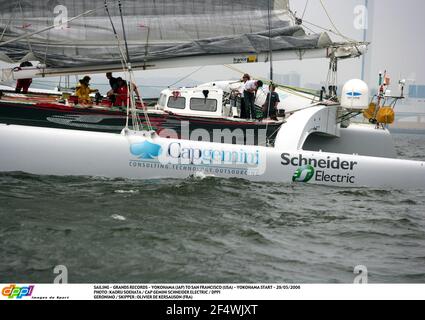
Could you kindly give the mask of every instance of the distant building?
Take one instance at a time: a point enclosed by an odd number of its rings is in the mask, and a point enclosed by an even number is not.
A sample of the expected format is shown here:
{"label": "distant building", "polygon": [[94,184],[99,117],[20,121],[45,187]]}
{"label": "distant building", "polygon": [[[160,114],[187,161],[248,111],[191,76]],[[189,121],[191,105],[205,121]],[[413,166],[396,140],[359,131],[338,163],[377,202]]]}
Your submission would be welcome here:
{"label": "distant building", "polygon": [[292,73],[284,74],[274,74],[273,79],[274,82],[278,84],[299,87],[301,86],[301,76],[300,74],[295,72],[290,72]]}
{"label": "distant building", "polygon": [[409,85],[409,88],[408,97],[412,99],[425,99],[425,85]]}

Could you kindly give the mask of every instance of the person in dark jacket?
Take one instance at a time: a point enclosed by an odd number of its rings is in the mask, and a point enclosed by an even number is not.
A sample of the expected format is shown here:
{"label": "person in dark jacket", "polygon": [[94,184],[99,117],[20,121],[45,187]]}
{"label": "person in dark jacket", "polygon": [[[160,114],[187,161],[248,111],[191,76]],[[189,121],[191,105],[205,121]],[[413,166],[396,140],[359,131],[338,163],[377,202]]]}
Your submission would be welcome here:
{"label": "person in dark jacket", "polygon": [[[26,94],[27,93],[29,88],[32,83],[32,78],[28,78],[26,79],[18,79],[16,85],[15,91],[16,93],[20,93],[22,90],[22,93]],[[27,61],[20,63],[19,69],[20,68],[25,67],[29,67],[33,66],[31,62]]]}
{"label": "person in dark jacket", "polygon": [[277,85],[271,84],[269,86],[269,92],[267,95],[266,101],[263,105],[263,117],[267,119],[268,118],[272,119],[273,120],[278,120],[277,117],[277,107],[280,101],[278,93],[275,92],[276,86]]}
{"label": "person in dark jacket", "polygon": [[111,88],[112,89],[107,92],[107,96],[108,96],[110,101],[114,104],[116,100],[116,92],[119,88],[119,79],[114,77],[113,76],[111,72],[107,72],[109,73],[106,73],[106,76],[109,81],[109,83]]}

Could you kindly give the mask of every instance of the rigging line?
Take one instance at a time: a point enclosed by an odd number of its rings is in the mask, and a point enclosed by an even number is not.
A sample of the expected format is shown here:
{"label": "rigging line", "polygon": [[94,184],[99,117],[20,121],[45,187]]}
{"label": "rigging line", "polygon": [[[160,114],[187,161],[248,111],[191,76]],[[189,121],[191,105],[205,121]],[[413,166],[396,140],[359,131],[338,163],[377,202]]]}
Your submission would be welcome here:
{"label": "rigging line", "polygon": [[[111,24],[113,29],[114,34],[118,44],[118,48],[120,53],[120,59],[123,71],[125,75],[126,80],[126,84],[128,88],[127,104],[126,113],[126,129],[130,128],[129,127],[129,123],[130,109],[129,110],[130,103],[129,98],[130,100],[130,94],[132,93],[131,88],[128,87],[129,79],[128,70],[126,67],[127,64],[126,57],[124,54],[121,44],[120,38],[116,30],[116,29],[109,12],[107,1],[105,0],[105,11],[106,9]],[[139,124],[137,121],[137,117],[135,120],[133,109],[132,110],[133,129],[139,130]]]}
{"label": "rigging line", "polygon": [[319,0],[323,9],[329,20],[331,24],[336,31],[341,37],[347,39],[345,40],[353,41],[353,39],[351,39],[342,34],[336,26],[327,10],[325,4],[324,6],[323,0]]}
{"label": "rigging line", "polygon": [[[130,58],[128,46],[125,29],[123,17],[122,7],[121,0],[118,0],[118,4],[120,15],[122,27],[123,36],[126,50],[127,57],[127,61],[129,64],[131,63]],[[131,66],[130,67],[131,69]]]}
{"label": "rigging line", "polygon": [[44,63],[46,66],[47,62],[46,64],[47,59],[47,55],[49,47],[48,43],[46,46],[44,57]]}
{"label": "rigging line", "polygon": [[185,76],[172,84],[167,87],[169,88],[184,80],[188,78],[192,75],[196,73],[205,67],[203,66],[202,66],[198,68],[194,71]]}
{"label": "rigging line", "polygon": [[[270,74],[270,79],[271,83],[269,86],[269,94],[270,94],[268,103],[267,118],[269,118],[271,105],[272,92],[270,89],[273,84],[273,52],[271,36],[272,36],[271,29],[271,0],[268,0],[268,16],[269,46],[269,54]],[[266,132],[267,134],[269,122],[267,122],[266,127]],[[255,115],[252,116],[255,118]],[[266,94],[266,98],[267,100],[267,96]]]}
{"label": "rigging line", "polygon": [[[311,100],[311,96],[316,97],[320,95],[316,92],[310,92],[306,91],[309,89],[304,90],[301,88],[296,88],[279,84],[276,84],[277,87],[284,92],[288,93],[301,98]],[[240,70],[235,67],[228,65],[224,65],[225,67],[230,69],[241,74],[244,74],[244,72]],[[254,77],[254,78],[262,80],[266,82],[270,82],[266,79],[261,77]]]}
{"label": "rigging line", "polygon": [[267,139],[269,139],[275,135],[280,129],[286,121],[285,121],[279,126],[278,126],[276,130],[267,137]]}
{"label": "rigging line", "polygon": [[[341,33],[339,31],[337,32],[331,29],[326,28],[318,25],[307,20],[302,19],[303,24],[304,23],[307,23],[317,28],[336,35],[341,37],[349,41],[349,42],[358,43],[359,43],[357,40],[349,38],[350,37],[345,36]],[[291,17],[294,22],[298,19],[295,14],[292,10],[287,11],[289,12]],[[304,24],[304,28],[305,27],[314,33],[318,33],[305,26]],[[328,18],[330,19],[330,15]]]}
{"label": "rigging line", "polygon": [[[310,89],[305,89],[288,86],[286,85],[276,84],[280,89],[284,91],[298,96],[304,98],[309,99],[311,98],[303,95],[302,94],[302,93],[310,95],[317,96],[317,93],[309,92],[307,91]],[[244,74],[245,72],[233,66],[227,65],[223,65],[226,67],[232,70],[241,74]],[[263,78],[254,76],[254,78],[257,78],[266,81],[268,81],[268,79]]]}
{"label": "rigging line", "polygon": [[319,34],[317,32],[305,25],[303,25],[304,28],[308,30],[314,34]]}
{"label": "rigging line", "polygon": [[127,62],[126,58],[123,51],[121,43],[121,40],[116,29],[110,14],[108,5],[107,0],[104,0],[104,6],[113,30],[114,36],[118,43],[118,48],[120,52],[122,66],[125,71],[125,66]]}
{"label": "rigging line", "polygon": [[[118,34],[110,14],[108,5],[107,0],[104,0],[104,7],[110,21],[114,35],[114,36],[117,41],[118,47],[120,54],[120,59],[122,66],[124,74],[126,74],[126,67],[125,69],[126,62],[126,58],[124,54],[123,50],[121,46],[121,42]],[[129,109],[127,106],[126,115],[126,129],[128,129],[129,125]]]}
{"label": "rigging line", "polygon": [[[112,27],[114,35],[117,41],[120,54],[120,59],[121,63],[126,79],[126,83],[128,87],[128,92],[126,120],[126,127],[128,130],[130,111],[130,105],[131,107],[131,112],[133,124],[133,129],[139,130],[141,125],[141,121],[136,111],[132,88],[137,89],[135,78],[132,70],[126,67],[127,65],[127,59],[121,44],[121,41],[114,24],[110,14],[108,5],[107,0],[104,0],[104,6],[106,11]],[[149,130],[153,130],[148,116],[146,110],[143,110],[148,127]],[[144,100],[140,99],[142,104]]]}
{"label": "rigging line", "polygon": [[3,31],[0,37],[0,42],[1,42],[3,38],[5,33],[9,27],[11,23],[12,19],[14,19],[16,14],[15,11],[15,10],[18,5],[18,3],[16,3],[14,9],[12,10],[13,14],[10,17],[8,22],[3,30]]}
{"label": "rigging line", "polygon": [[325,28],[314,23],[310,22],[306,20],[303,20],[303,23],[306,23],[311,25],[317,28],[325,31],[336,35],[342,37],[352,43],[360,43],[357,40],[346,37],[334,31],[335,30]]}
{"label": "rigging line", "polygon": [[[306,90],[302,90],[302,88],[299,88],[299,89],[288,86],[277,84],[276,84],[281,90],[294,95],[307,99],[311,99],[311,97],[305,96],[302,93],[310,95],[316,96],[318,95],[311,92],[307,92]],[[224,65],[225,67],[230,69],[240,74],[244,74],[245,72],[233,66],[229,65]],[[269,82],[269,80],[262,77],[258,77],[254,76],[254,78],[263,80]]]}
{"label": "rigging line", "polygon": [[[138,131],[140,129],[138,124],[142,125],[135,106],[135,101],[133,93],[133,89],[136,91],[137,87],[135,83],[135,79],[134,74],[131,68],[131,63],[126,34],[123,16],[122,5],[121,0],[118,0],[118,4],[120,15],[125,46],[127,58],[127,67],[130,79],[130,83],[128,85],[128,89],[129,93],[127,102],[131,102],[131,111],[132,115],[133,127],[135,123]],[[150,120],[146,110],[144,109],[145,120],[147,123],[149,131],[152,131],[152,128]]]}
{"label": "rigging line", "polygon": [[[21,14],[23,20],[24,26],[23,24],[23,29],[25,29],[25,19],[23,12],[22,5],[21,7],[21,2],[22,1],[18,0],[18,3]],[[27,42],[30,52],[33,53],[32,48],[30,43],[29,38],[27,38]],[[25,31],[25,33],[27,33],[26,30]]]}
{"label": "rigging line", "polygon": [[272,29],[271,22],[271,13],[272,15],[271,6],[271,0],[268,0],[268,23],[269,39],[268,43],[269,47],[269,54],[270,72],[270,80],[273,81],[273,54],[272,41],[271,36],[272,38],[272,34],[271,27]]}
{"label": "rigging line", "polygon": [[305,15],[309,2],[309,0],[306,0],[305,8],[304,9],[301,19],[303,19]]}

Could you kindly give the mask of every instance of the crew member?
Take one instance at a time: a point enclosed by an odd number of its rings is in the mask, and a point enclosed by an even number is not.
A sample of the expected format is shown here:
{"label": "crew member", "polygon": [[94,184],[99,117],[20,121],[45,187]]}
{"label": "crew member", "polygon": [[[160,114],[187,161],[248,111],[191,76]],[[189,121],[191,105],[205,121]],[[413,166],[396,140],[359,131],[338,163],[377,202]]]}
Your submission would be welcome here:
{"label": "crew member", "polygon": [[91,93],[98,92],[98,90],[96,89],[92,89],[89,87],[89,83],[91,79],[89,76],[85,76],[83,79],[79,80],[79,83],[76,88],[76,92],[75,93],[78,98],[78,102],[81,104],[91,104],[92,102],[90,96]]}
{"label": "crew member", "polygon": [[113,77],[111,72],[107,72],[109,73],[106,73],[106,76],[109,81],[109,83],[111,88],[112,89],[107,92],[107,95],[112,104],[114,105],[116,99],[116,95],[115,94],[117,90],[119,87],[119,82],[118,78]]}
{"label": "crew member", "polygon": [[241,111],[240,118],[247,119],[245,118],[249,118],[248,116],[248,112],[247,112],[245,103],[244,98],[244,89],[246,82],[251,80],[251,78],[249,74],[244,74],[241,81],[243,82],[243,84],[240,89],[239,91],[241,104]]}
{"label": "crew member", "polygon": [[128,100],[128,86],[126,82],[120,76],[118,79],[117,77],[118,83],[118,87],[116,91],[115,89],[115,101],[114,105],[116,106],[123,107],[127,106]]}
{"label": "crew member", "polygon": [[273,120],[278,120],[277,117],[277,107],[280,101],[278,93],[275,92],[276,86],[277,85],[271,84],[269,86],[269,92],[267,95],[266,101],[263,105],[263,117],[265,118],[269,118]]}
{"label": "crew member", "polygon": [[[22,89],[22,93],[27,94],[29,88],[32,83],[32,78],[27,78],[25,79],[18,79],[16,85],[15,91],[16,93],[20,93]],[[20,70],[20,68],[25,67],[31,67],[33,66],[31,62],[27,61],[21,63],[18,69]]]}
{"label": "crew member", "polygon": [[244,97],[245,107],[247,111],[248,115],[248,118],[253,120],[257,118],[256,115],[255,102],[256,94],[259,88],[263,87],[263,82],[260,80],[250,80],[245,83],[244,90]]}

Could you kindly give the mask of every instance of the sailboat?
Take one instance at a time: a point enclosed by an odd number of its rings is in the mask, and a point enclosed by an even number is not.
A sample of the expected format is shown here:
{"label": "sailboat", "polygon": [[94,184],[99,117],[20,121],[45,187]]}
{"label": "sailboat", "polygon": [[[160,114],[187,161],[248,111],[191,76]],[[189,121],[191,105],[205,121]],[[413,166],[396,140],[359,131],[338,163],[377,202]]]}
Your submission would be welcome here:
{"label": "sailboat", "polygon": [[[284,59],[290,58],[324,56],[332,53],[339,56],[356,56],[365,46],[360,43],[335,46],[326,33],[315,35],[306,35],[301,27],[290,22],[287,1],[239,2],[232,3],[232,11],[224,4],[175,4],[171,5],[167,2],[145,3],[125,1],[123,10],[133,12],[129,19],[126,15],[126,42],[133,69],[140,68],[144,69],[159,68],[171,63],[175,66],[257,62],[269,58],[269,46],[268,39],[273,38],[273,46],[277,49],[275,54]],[[89,9],[76,0],[55,7],[50,3],[24,4],[9,4],[5,11],[3,22],[20,17],[25,29],[9,24],[4,25],[1,47],[7,60],[32,58],[43,62],[33,67],[3,69],[3,81],[67,74],[122,70],[120,50],[112,31],[104,27],[111,24],[118,34],[122,34],[123,28],[120,22],[120,2],[95,1]],[[189,137],[199,129],[207,128],[211,134],[216,130],[241,130],[244,137],[253,136],[253,140],[245,138],[243,143],[261,145],[272,143],[283,120],[249,121],[240,118],[240,110],[230,107],[236,104],[232,99],[229,81],[224,88],[212,83],[208,86],[202,85],[198,88],[172,89],[162,94],[166,100],[146,112],[153,127],[160,136],[168,136],[171,130],[179,137],[185,136],[180,122],[189,122]],[[57,96],[24,95],[5,92],[0,99],[0,122],[4,123],[92,131],[119,133],[126,124],[126,111],[119,108],[111,108],[111,103],[107,99],[86,108]],[[301,92],[292,88],[278,88],[283,98],[291,100],[291,104],[307,106],[316,99],[315,94]],[[73,24],[61,21],[53,28],[51,18],[36,16],[39,12],[47,13],[51,11],[79,17]],[[199,100],[203,101],[205,91],[211,94],[204,99],[211,104],[192,105]],[[144,111],[135,110],[143,125],[146,121]],[[186,109],[174,103],[186,99]],[[268,8],[273,9],[273,14],[269,15]],[[302,102],[293,102],[301,97]],[[58,64],[58,56],[63,58]],[[273,24],[273,31],[268,27]],[[241,54],[240,48],[246,51]]]}
{"label": "sailboat", "polygon": [[[359,113],[369,105],[368,88],[362,81],[352,80],[343,87],[341,103],[333,103],[336,91],[332,84],[327,96],[296,110],[281,126],[272,147],[252,146],[224,143],[216,143],[159,137],[155,131],[139,129],[134,97],[130,97],[127,119],[133,119],[133,127],[126,126],[119,134],[0,124],[0,172],[22,171],[34,174],[96,176],[133,179],[186,178],[194,175],[289,183],[304,183],[345,187],[420,188],[425,187],[425,162],[394,159],[391,137],[386,129],[374,124],[354,124],[346,121],[352,113]],[[109,2],[93,1],[90,5],[76,0],[63,2],[69,13],[75,9],[74,18],[52,25],[48,18],[40,20],[40,14],[48,12],[51,2],[34,1],[28,5],[35,19],[25,18],[25,31],[9,26],[3,28],[1,47],[3,59],[20,59],[37,58],[44,63],[33,68],[18,70],[3,70],[2,77],[24,78],[122,70],[128,71],[128,80],[132,83],[132,71],[137,68],[143,69],[212,64],[266,61],[272,51],[276,60],[295,58],[326,57],[331,58],[331,69],[335,71],[338,60],[361,55],[367,44],[354,42],[334,44],[326,34],[307,35],[297,21],[291,20],[287,1],[232,1],[231,8],[222,1],[122,1]],[[10,4],[9,17],[12,22],[13,4]],[[105,25],[109,19],[113,32]],[[124,20],[123,12],[132,12]],[[55,29],[68,24],[61,32]],[[92,39],[87,30],[94,30]],[[141,43],[142,29],[146,35]]]}

